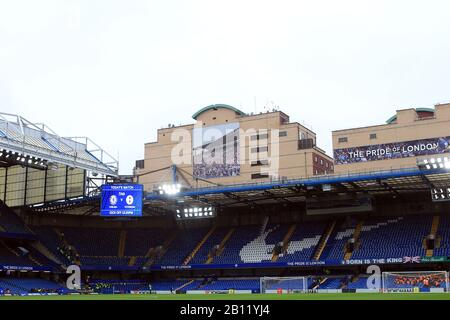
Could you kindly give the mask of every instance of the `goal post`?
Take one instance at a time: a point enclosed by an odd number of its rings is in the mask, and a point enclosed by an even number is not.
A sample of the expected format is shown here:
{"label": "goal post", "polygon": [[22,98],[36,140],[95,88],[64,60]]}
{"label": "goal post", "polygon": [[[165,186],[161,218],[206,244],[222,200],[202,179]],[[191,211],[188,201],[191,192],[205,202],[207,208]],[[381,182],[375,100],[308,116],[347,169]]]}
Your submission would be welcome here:
{"label": "goal post", "polygon": [[260,277],[260,293],[308,293],[308,277]]}
{"label": "goal post", "polygon": [[409,292],[413,293],[422,292],[449,292],[449,277],[447,271],[413,271],[409,272],[382,272],[382,288],[384,293],[400,292],[405,293]]}

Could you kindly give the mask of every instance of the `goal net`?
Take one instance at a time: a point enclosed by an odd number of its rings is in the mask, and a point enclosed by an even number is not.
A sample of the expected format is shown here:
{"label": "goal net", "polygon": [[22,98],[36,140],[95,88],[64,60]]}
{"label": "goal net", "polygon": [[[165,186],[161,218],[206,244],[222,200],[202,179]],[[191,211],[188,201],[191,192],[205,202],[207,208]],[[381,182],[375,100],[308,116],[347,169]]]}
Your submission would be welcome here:
{"label": "goal net", "polygon": [[448,272],[444,271],[421,271],[417,272],[382,272],[382,284],[383,292],[448,292]]}
{"label": "goal net", "polygon": [[307,277],[261,277],[260,280],[260,292],[263,293],[304,293],[308,292],[308,284]]}

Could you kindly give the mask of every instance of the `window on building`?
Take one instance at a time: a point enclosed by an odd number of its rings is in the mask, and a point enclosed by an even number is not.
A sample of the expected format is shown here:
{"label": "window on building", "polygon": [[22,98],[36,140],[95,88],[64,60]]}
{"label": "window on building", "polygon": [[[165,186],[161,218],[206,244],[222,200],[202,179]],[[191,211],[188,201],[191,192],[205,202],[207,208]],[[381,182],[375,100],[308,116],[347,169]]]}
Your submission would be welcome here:
{"label": "window on building", "polygon": [[136,168],[140,169],[144,169],[144,160],[137,160],[136,163]]}
{"label": "window on building", "polygon": [[323,165],[323,161],[324,160],[320,159],[320,164]]}
{"label": "window on building", "polygon": [[316,156],[314,156],[314,160],[317,164],[318,160],[318,157]]}
{"label": "window on building", "polygon": [[268,139],[268,134],[266,133],[264,134],[260,134],[251,136],[251,139],[252,141],[257,140],[263,140]]}
{"label": "window on building", "polygon": [[287,135],[287,131],[280,131],[279,133],[279,137],[286,137]]}
{"label": "window on building", "polygon": [[270,176],[266,173],[262,174],[260,173],[256,173],[251,175],[251,179],[258,179],[267,178]]}
{"label": "window on building", "polygon": [[310,149],[314,147],[315,146],[314,141],[314,140],[310,138],[308,139],[300,139],[298,142],[298,148],[299,150]]}
{"label": "window on building", "polygon": [[375,133],[371,133],[373,134],[370,134],[369,138],[370,136],[370,139],[377,139],[377,134]]}
{"label": "window on building", "polygon": [[260,147],[252,148],[251,151],[253,153],[266,152],[268,151],[268,147],[266,146],[264,147]]}
{"label": "window on building", "polygon": [[267,159],[263,160],[261,160],[253,161],[251,162],[251,166],[258,166],[267,165],[269,164]]}
{"label": "window on building", "polygon": [[340,137],[338,140],[339,143],[344,143],[348,142],[348,141],[347,137]]}

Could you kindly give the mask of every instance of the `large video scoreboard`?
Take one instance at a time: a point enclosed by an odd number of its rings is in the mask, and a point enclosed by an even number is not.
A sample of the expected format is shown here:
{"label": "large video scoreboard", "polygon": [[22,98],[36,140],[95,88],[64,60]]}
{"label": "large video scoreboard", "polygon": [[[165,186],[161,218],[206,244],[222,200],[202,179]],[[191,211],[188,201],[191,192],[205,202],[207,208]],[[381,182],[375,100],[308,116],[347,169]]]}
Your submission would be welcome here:
{"label": "large video scoreboard", "polygon": [[112,184],[102,186],[101,208],[100,215],[107,217],[138,217],[142,216],[143,192],[143,186],[138,184]]}

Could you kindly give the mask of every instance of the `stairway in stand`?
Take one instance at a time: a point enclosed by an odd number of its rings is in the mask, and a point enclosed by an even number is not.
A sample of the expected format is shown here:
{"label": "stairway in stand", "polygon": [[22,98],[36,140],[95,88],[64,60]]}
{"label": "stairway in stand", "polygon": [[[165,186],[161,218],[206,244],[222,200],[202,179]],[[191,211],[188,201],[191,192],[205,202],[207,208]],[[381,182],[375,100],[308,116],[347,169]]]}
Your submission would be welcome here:
{"label": "stairway in stand", "polygon": [[220,243],[216,253],[215,256],[214,256],[210,254],[209,255],[205,263],[205,264],[209,264],[213,262],[214,258],[215,257],[220,256],[224,249],[227,242],[235,231],[235,228],[231,228]]}
{"label": "stairway in stand", "polygon": [[194,249],[188,256],[183,263],[183,265],[188,265],[191,260],[192,260],[203,245],[213,233],[215,231],[216,227],[214,225],[208,232],[196,246]]}
{"label": "stairway in stand", "polygon": [[[283,253],[284,254],[286,252],[289,245],[290,240],[296,228],[296,224],[293,224],[289,229],[284,237],[282,242],[282,246],[281,253]],[[278,260],[279,256],[279,254],[275,252],[274,252],[271,260],[272,262],[276,262]]]}
{"label": "stairway in stand", "polygon": [[122,258],[123,257],[124,257],[125,250],[126,244],[127,232],[126,230],[122,230],[120,233],[119,243],[118,252],[118,257]]}
{"label": "stairway in stand", "polygon": [[[355,246],[354,250],[358,245],[359,247],[359,239],[361,232],[363,224],[363,223],[362,219],[357,225],[355,228],[355,230],[352,238],[354,241]],[[351,257],[353,253],[353,251],[346,251],[344,255],[344,260],[350,260]]]}
{"label": "stairway in stand", "polygon": [[338,221],[334,220],[330,224],[323,235],[322,236],[316,248],[316,250],[314,254],[313,255],[313,260],[319,261],[317,260],[319,260],[328,241],[336,226],[337,222]]}
{"label": "stairway in stand", "polygon": [[[434,237],[435,241],[435,248],[439,248],[440,244],[440,238],[437,234],[438,229],[439,227],[440,217],[439,215],[435,215],[433,218],[432,224],[430,232],[430,235]],[[426,251],[426,257],[432,257],[433,255],[434,250],[432,249],[427,249],[426,244],[426,239],[424,239],[424,244]]]}

